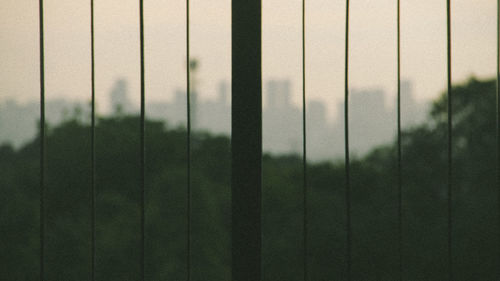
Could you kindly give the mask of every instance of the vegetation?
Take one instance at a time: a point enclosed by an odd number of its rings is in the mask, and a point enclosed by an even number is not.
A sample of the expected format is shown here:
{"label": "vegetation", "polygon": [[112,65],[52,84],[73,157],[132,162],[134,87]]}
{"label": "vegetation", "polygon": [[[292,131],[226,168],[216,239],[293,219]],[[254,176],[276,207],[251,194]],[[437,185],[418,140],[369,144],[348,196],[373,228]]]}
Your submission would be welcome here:
{"label": "vegetation", "polygon": [[[497,148],[495,82],[472,80],[453,88],[453,260],[456,280],[497,280],[498,250],[498,191],[496,163]],[[447,280],[447,100],[444,94],[434,103],[427,124],[403,131],[403,267],[406,280]],[[140,194],[139,153],[139,120],[137,116],[112,116],[99,119],[96,130],[97,246],[97,280],[116,281],[139,280],[139,202]],[[46,229],[47,239],[46,280],[90,280],[90,126],[76,117],[48,130],[46,170]],[[148,120],[146,126],[146,264],[147,280],[183,280],[186,270],[186,131],[182,128],[171,128],[161,122]],[[352,160],[353,280],[398,280],[398,224],[397,147],[395,142],[376,149],[365,157]],[[192,141],[192,280],[230,280],[230,139],[225,136],[214,136],[204,133],[194,133]],[[39,260],[39,141],[35,139],[17,151],[7,145],[0,146],[0,280],[37,280]],[[300,156],[291,155],[275,156],[267,155],[263,158],[264,176],[263,205],[263,280],[301,280],[302,202],[302,169]],[[343,161],[308,164],[309,234],[309,258],[310,280],[342,280],[346,278],[345,263],[345,178]]]}

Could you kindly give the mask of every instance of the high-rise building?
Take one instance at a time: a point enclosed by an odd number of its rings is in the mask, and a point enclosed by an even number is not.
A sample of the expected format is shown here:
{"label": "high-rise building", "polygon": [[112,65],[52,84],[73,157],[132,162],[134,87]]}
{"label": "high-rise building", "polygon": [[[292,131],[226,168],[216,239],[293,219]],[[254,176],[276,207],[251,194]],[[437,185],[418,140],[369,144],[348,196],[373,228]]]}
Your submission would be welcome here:
{"label": "high-rise building", "polygon": [[425,104],[420,104],[416,101],[413,88],[413,84],[408,80],[402,80],[401,83],[401,118],[403,127],[409,127],[417,125],[423,122],[425,117],[426,111],[427,108]]}
{"label": "high-rise building", "polygon": [[114,84],[110,94],[110,99],[112,110],[112,112],[119,113],[129,113],[133,110],[132,105],[128,97],[128,85],[125,79],[122,78],[117,80]]}
{"label": "high-rise building", "polygon": [[271,80],[266,83],[267,97],[267,106],[269,109],[288,108],[290,107],[291,85],[291,80]]}
{"label": "high-rise building", "polygon": [[226,105],[228,104],[228,100],[230,93],[230,87],[228,82],[226,81],[220,81],[218,85],[218,92],[217,103],[219,103],[221,105]]}

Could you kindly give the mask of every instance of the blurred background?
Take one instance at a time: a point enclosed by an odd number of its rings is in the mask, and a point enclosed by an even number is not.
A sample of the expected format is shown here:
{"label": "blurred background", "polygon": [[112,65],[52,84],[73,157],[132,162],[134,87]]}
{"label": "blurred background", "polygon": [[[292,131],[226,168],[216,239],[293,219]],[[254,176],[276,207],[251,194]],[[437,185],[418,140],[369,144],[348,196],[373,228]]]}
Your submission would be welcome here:
{"label": "blurred background", "polygon": [[[395,138],[397,131],[396,0],[360,0],[351,2],[349,110],[353,203],[353,280],[396,280],[397,262],[397,187]],[[401,105],[403,132],[404,274],[408,280],[443,280],[446,276],[446,53],[446,0],[401,0]],[[90,4],[86,1],[45,0],[44,5],[47,136],[47,280],[85,280],[89,277],[90,90]],[[140,95],[139,6],[136,0],[95,0],[95,39],[97,126],[97,210],[98,280],[136,280],[138,272],[139,125]],[[495,91],[497,28],[497,8],[494,0],[453,0],[452,5],[452,73],[454,88],[454,142],[455,236],[457,280],[495,280],[497,259],[494,248],[497,243],[495,173],[496,132]],[[186,178],[186,2],[178,0],[145,0],[145,16],[147,200],[147,276],[149,280],[181,280],[185,274]],[[265,0],[262,4],[264,190],[263,194],[263,275],[265,280],[299,280],[301,275],[302,203],[302,2],[298,0]],[[193,257],[193,280],[230,280],[230,146],[231,124],[231,0],[190,0],[190,28],[192,117]],[[3,0],[0,7],[0,242],[0,280],[32,280],[37,275],[39,148],[39,33],[37,1]],[[345,280],[344,114],[345,1],[306,0],[306,74],[307,138],[310,203],[310,264],[312,280]]]}

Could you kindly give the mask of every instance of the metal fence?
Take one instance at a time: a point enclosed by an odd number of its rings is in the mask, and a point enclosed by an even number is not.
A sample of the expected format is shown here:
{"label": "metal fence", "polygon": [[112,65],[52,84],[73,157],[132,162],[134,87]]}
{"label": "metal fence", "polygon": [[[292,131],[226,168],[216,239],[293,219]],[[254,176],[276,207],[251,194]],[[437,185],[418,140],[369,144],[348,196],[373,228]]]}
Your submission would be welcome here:
{"label": "metal fence", "polygon": [[[261,280],[261,252],[262,148],[262,110],[261,31],[261,1],[232,0],[232,178],[232,279],[236,281],[253,280]],[[45,160],[47,156],[46,148],[45,103],[44,26],[44,13],[43,0],[39,0],[40,48],[40,218],[40,281],[45,279],[46,245],[46,207]],[[447,243],[448,280],[454,280],[453,253],[453,208],[452,201],[453,195],[452,176],[453,168],[452,131],[453,118],[452,114],[451,21],[451,0],[446,0],[447,30],[447,102],[448,106],[447,125],[447,226],[448,230]],[[147,97],[145,90],[145,80],[144,31],[143,0],[140,0],[140,66],[141,79],[140,144],[140,172],[141,176],[140,195],[140,245],[141,281],[145,278],[145,175],[145,101]],[[345,53],[345,166],[346,188],[345,192],[346,208],[346,247],[345,258],[347,270],[347,281],[352,279],[352,264],[351,247],[352,241],[351,212],[351,177],[349,151],[349,1],[346,0]],[[305,0],[302,0],[302,50],[303,164],[303,194],[302,250],[303,280],[310,280],[308,273],[308,206],[306,108],[306,63]],[[404,280],[402,275],[404,264],[402,252],[403,197],[402,178],[401,123],[400,0],[397,0],[397,36],[397,62],[397,81],[398,85],[397,106],[397,157],[398,191],[398,245],[399,251],[398,264],[399,280]],[[96,121],[95,100],[94,43],[94,1],[90,0],[91,22],[91,62],[92,74],[91,85],[92,93],[91,145],[92,177],[90,207],[92,211],[91,216],[92,280],[95,280],[96,254],[96,203],[95,180],[96,155],[95,136]],[[190,70],[189,0],[185,3],[187,12],[186,18],[187,86],[187,187],[187,209],[186,280],[190,280],[191,264],[191,183],[191,119]],[[500,138],[500,114],[497,114],[497,174],[500,188]],[[500,93],[498,82],[500,75],[499,57],[497,57],[497,100]],[[500,42],[497,35],[497,56],[500,56]],[[497,104],[497,113],[500,112],[500,100]]]}

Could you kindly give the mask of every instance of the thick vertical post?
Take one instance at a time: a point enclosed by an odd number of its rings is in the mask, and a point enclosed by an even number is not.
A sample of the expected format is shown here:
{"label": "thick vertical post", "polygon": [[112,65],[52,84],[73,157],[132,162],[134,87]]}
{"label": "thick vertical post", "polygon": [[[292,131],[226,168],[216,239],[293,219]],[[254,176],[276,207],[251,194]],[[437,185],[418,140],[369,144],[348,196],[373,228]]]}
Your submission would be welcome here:
{"label": "thick vertical post", "polygon": [[257,281],[261,279],[261,216],[262,158],[262,101],[261,42],[261,0],[232,0],[232,7],[232,281]]}

